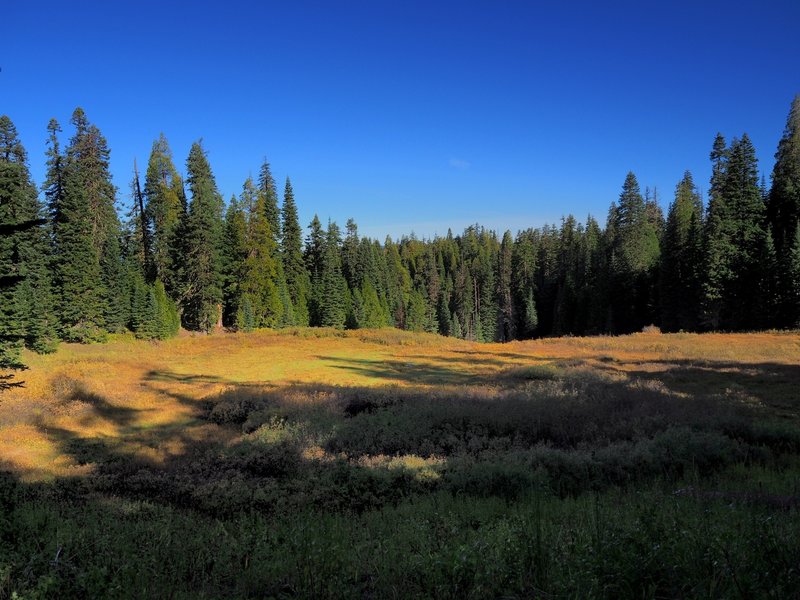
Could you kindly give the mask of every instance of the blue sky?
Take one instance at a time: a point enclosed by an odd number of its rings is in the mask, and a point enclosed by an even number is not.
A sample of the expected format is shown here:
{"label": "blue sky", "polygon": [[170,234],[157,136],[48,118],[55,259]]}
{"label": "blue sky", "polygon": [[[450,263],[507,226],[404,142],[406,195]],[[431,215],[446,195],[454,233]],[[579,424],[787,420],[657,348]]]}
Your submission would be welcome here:
{"label": "blue sky", "polygon": [[82,106],[107,137],[112,151],[112,169],[121,204],[128,204],[133,159],[145,164],[153,139],[165,132],[181,171],[191,143],[202,136],[221,192],[228,198],[267,156],[279,181],[291,176],[304,227],[315,213],[341,222],[353,215],[362,233],[375,237],[456,232],[476,221],[499,230],[538,226],[572,212],[582,221],[589,212],[604,222],[609,203],[617,197],[627,170],[634,170],[642,186],[656,187],[665,207],[684,170],[690,169],[704,189],[710,173],[707,156],[717,130],[729,138],[747,131],[756,145],[762,169],[769,173],[792,97],[799,92],[800,2],[635,2],[539,3],[530,1],[438,2],[383,1],[248,3],[233,0],[219,3],[13,2],[3,8],[4,49],[0,62],[0,112],[12,117],[26,145],[37,184],[43,180],[46,124],[54,116],[66,127],[74,106]]}

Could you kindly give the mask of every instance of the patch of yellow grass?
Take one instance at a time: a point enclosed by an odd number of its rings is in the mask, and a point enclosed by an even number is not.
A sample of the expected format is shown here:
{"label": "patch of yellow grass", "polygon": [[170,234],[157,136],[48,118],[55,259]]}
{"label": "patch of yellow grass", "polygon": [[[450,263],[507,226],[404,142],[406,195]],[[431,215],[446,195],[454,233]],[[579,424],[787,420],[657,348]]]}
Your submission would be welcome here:
{"label": "patch of yellow grass", "polygon": [[[139,341],[122,335],[103,345],[63,344],[57,353],[47,356],[25,355],[30,368],[24,375],[26,386],[0,395],[0,462],[30,480],[87,473],[94,467],[91,461],[81,464],[64,448],[65,439],[90,440],[155,464],[181,452],[187,440],[230,435],[198,418],[203,400],[233,388],[278,389],[299,384],[365,387],[393,385],[427,388],[526,385],[525,377],[548,378],[570,369],[587,369],[611,375],[659,375],[689,364],[711,370],[724,379],[724,372],[746,373],[748,368],[763,364],[800,365],[800,334],[773,332],[746,334],[639,334],[618,337],[566,338],[513,342],[505,344],[478,344],[444,337],[391,330],[346,331],[296,329],[276,332],[260,331],[249,334],[190,335],[159,343]],[[388,467],[396,466],[435,474],[435,465],[417,464],[414,457],[392,458]],[[309,456],[326,457],[322,449],[308,448]]]}

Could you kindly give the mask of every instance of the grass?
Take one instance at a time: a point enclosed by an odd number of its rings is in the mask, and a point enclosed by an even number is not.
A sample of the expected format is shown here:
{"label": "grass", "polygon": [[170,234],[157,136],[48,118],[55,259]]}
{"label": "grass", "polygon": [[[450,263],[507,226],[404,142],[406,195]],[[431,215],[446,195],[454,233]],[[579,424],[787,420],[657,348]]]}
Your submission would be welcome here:
{"label": "grass", "polygon": [[276,332],[183,337],[156,344],[119,336],[106,345],[64,345],[54,356],[27,356],[26,386],[0,397],[0,500],[0,598],[75,597],[437,597],[447,598],[531,597],[660,598],[687,597],[797,597],[800,593],[800,337],[797,333],[636,335],[620,337],[568,338],[488,345],[392,330],[348,331],[299,329]]}

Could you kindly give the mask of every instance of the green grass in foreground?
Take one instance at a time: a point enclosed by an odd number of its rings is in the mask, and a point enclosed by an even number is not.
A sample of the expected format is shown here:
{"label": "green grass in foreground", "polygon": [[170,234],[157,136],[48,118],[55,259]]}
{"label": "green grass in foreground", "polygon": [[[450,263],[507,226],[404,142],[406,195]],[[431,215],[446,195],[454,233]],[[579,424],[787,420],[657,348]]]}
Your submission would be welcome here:
{"label": "green grass in foreground", "polygon": [[[736,370],[729,359],[725,371],[753,387],[732,387],[712,361],[688,365],[672,357],[670,371],[643,370],[634,377],[568,362],[515,366],[471,385],[362,387],[304,383],[277,385],[230,383],[201,399],[187,396],[203,379],[180,377],[173,399],[193,408],[191,428],[169,421],[136,428],[133,412],[75,387],[69,398],[89,403],[108,426],[95,434],[47,426],[60,454],[85,470],[40,481],[26,481],[17,474],[0,474],[0,598],[800,598],[800,428],[796,419],[798,366],[755,362]],[[138,448],[170,442],[167,459],[127,448],[132,440]]]}

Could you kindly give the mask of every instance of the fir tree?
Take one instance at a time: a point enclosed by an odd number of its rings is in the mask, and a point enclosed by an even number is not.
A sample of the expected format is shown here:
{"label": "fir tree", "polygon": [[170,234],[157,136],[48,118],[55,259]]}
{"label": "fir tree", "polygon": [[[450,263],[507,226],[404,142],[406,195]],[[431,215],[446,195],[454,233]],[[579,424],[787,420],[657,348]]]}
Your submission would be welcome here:
{"label": "fir tree", "polygon": [[698,326],[701,278],[699,268],[699,261],[702,251],[701,227],[702,223],[702,203],[693,181],[691,174],[687,171],[677,186],[673,203],[669,207],[664,238],[660,273],[661,299],[661,327],[666,331],[695,330]]}
{"label": "fir tree", "polygon": [[516,317],[512,292],[513,268],[513,239],[510,231],[506,231],[503,237],[498,258],[498,300],[500,319],[501,341],[510,341],[516,337]]}
{"label": "fir tree", "polygon": [[309,318],[310,325],[317,326],[321,324],[320,307],[323,294],[321,282],[325,249],[325,234],[318,216],[315,214],[308,227],[309,233],[305,245],[304,259],[310,280],[310,291],[308,300]]}
{"label": "fir tree", "polygon": [[321,293],[318,300],[319,322],[320,326],[340,328],[344,327],[348,310],[347,301],[347,284],[342,274],[341,266],[340,247],[341,240],[338,226],[333,222],[329,222],[325,241],[321,272],[319,277]]}
{"label": "fir tree", "polygon": [[768,215],[774,234],[777,252],[784,252],[793,242],[794,231],[800,218],[800,93],[792,101],[783,136],[779,142],[775,157],[775,163],[772,174],[772,184],[768,200]]}
{"label": "fir tree", "polygon": [[40,352],[52,351],[54,347],[53,309],[48,266],[48,247],[42,211],[27,165],[27,155],[17,135],[16,128],[8,117],[4,115],[0,117],[0,390],[19,384],[8,371],[24,369],[20,359],[20,352],[23,345]]}
{"label": "fir tree", "polygon": [[263,198],[263,204],[264,214],[271,230],[276,247],[280,239],[280,212],[278,206],[278,194],[276,185],[269,164],[265,158],[259,171],[258,188],[259,193]]}
{"label": "fir tree", "polygon": [[176,293],[179,286],[178,275],[180,260],[176,265],[175,255],[182,252],[176,247],[177,241],[177,234],[185,208],[185,199],[183,195],[183,183],[173,163],[172,154],[167,140],[163,132],[153,144],[146,171],[143,192],[145,203],[144,215],[146,220],[146,229],[151,233],[149,243],[152,260],[151,278],[162,280],[167,290]]}
{"label": "fir tree", "polygon": [[796,227],[792,242],[789,248],[786,272],[788,280],[787,286],[788,290],[787,298],[788,318],[788,326],[796,328],[800,328],[800,222]]}
{"label": "fir tree", "polygon": [[310,282],[302,251],[302,234],[298,217],[297,209],[290,180],[287,176],[282,207],[282,238],[281,253],[284,274],[295,317],[295,324],[301,326],[307,326],[309,322],[308,297],[310,290]]}
{"label": "fir tree", "polygon": [[47,174],[44,189],[52,221],[54,254],[53,259],[54,283],[56,294],[56,313],[59,318],[59,332],[62,338],[71,341],[101,341],[105,335],[103,314],[106,310],[104,295],[99,291],[102,286],[100,264],[93,243],[92,221],[86,193],[73,159],[61,152],[57,134],[61,131],[57,121],[53,118],[48,125]]}
{"label": "fir tree", "polygon": [[207,332],[221,323],[222,283],[221,247],[222,243],[222,201],[209,162],[200,142],[196,142],[192,145],[187,162],[188,182],[191,198],[187,219],[186,233],[187,241],[185,296],[184,302],[185,308],[183,317],[188,327]]}
{"label": "fir tree", "polygon": [[[277,327],[284,326],[288,319],[286,313],[288,309],[282,297],[282,289],[285,285],[283,274],[276,243],[272,231],[267,208],[268,199],[266,194],[256,192],[250,179],[245,183],[241,203],[252,206],[247,218],[246,242],[242,273],[240,277],[242,293],[248,296],[251,303],[256,327]],[[255,198],[255,204],[249,202],[248,198]]]}
{"label": "fir tree", "polygon": [[51,352],[56,346],[56,326],[50,270],[50,245],[46,227],[44,209],[38,200],[36,188],[32,181],[27,162],[27,154],[17,135],[16,128],[7,116],[1,116],[0,121],[0,203],[2,214],[0,222],[16,225],[27,223],[32,225],[0,240],[0,252],[18,265],[7,270],[21,277],[16,286],[16,296],[14,300],[24,335],[24,343],[28,348],[38,352]]}
{"label": "fir tree", "polygon": [[242,206],[252,206],[251,198],[255,198],[255,188],[249,178],[245,183],[240,202],[235,197],[231,197],[225,216],[222,248],[223,306],[223,324],[227,326],[234,325],[242,297],[245,292],[244,288],[252,288],[252,283],[247,278],[245,263],[249,253],[247,216]]}
{"label": "fir tree", "polygon": [[641,193],[634,173],[628,173],[617,205],[612,207],[609,216],[609,228],[613,235],[610,250],[610,286],[611,330],[617,333],[636,331],[654,320],[651,299],[654,271],[658,263],[660,251],[657,221],[647,207]]}

